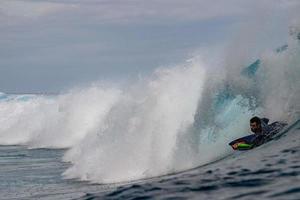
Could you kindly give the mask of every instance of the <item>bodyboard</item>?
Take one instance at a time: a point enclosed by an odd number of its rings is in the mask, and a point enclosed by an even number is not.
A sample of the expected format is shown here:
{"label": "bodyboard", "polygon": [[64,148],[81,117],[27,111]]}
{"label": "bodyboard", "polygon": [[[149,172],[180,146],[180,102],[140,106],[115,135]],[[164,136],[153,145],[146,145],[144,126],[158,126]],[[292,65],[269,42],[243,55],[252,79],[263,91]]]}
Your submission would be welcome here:
{"label": "bodyboard", "polygon": [[230,146],[235,150],[247,150],[251,149],[255,146],[254,143],[255,139],[256,141],[257,136],[254,134],[252,134],[241,138],[239,138],[229,143]]}
{"label": "bodyboard", "polygon": [[288,123],[280,122],[275,122],[267,126],[271,127],[270,128],[270,132],[268,134],[264,135],[257,135],[253,134],[239,138],[229,143],[229,144],[233,149],[234,150],[249,150],[253,148],[261,145],[271,140],[277,134],[283,130],[283,129],[287,124]]}

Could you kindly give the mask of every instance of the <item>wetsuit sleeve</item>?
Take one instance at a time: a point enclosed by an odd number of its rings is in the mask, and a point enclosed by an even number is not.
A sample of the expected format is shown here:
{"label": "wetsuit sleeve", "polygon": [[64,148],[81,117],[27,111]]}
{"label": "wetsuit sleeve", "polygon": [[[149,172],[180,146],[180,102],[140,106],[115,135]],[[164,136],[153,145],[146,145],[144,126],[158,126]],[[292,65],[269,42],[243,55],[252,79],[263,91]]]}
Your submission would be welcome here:
{"label": "wetsuit sleeve", "polygon": [[264,136],[262,135],[257,135],[253,141],[253,143],[255,146],[259,146],[259,145],[263,144],[264,140]]}
{"label": "wetsuit sleeve", "polygon": [[261,120],[266,124],[268,124],[269,120],[268,118],[262,118]]}

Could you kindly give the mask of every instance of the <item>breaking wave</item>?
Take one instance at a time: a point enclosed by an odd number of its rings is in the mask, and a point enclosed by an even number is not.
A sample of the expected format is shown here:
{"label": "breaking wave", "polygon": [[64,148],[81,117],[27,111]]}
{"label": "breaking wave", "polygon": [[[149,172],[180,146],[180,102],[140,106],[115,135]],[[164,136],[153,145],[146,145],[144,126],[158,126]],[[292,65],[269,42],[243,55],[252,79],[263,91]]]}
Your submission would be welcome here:
{"label": "breaking wave", "polygon": [[227,63],[217,66],[203,61],[200,56],[173,67],[157,69],[151,76],[140,80],[129,86],[112,87],[105,84],[95,84],[85,88],[76,88],[63,94],[53,95],[12,95],[0,93],[0,145],[25,145],[31,148],[68,148],[63,160],[72,163],[71,167],[62,174],[67,178],[74,178],[100,183],[111,183],[141,179],[181,171],[211,162],[223,157],[231,152],[228,142],[237,137],[248,134],[248,121],[253,115],[266,116],[272,120],[283,120],[289,122],[299,119],[300,71],[300,47],[298,39],[291,39],[288,44],[276,51],[265,52],[260,58],[248,66],[232,66]]}

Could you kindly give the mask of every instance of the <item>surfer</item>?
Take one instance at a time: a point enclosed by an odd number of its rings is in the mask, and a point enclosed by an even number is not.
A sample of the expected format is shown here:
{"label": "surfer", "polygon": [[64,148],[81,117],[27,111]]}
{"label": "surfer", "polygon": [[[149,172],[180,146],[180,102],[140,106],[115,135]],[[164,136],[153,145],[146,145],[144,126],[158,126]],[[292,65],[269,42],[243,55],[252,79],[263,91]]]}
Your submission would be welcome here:
{"label": "surfer", "polygon": [[[254,137],[250,136],[249,141],[251,144],[260,145],[264,142],[265,137],[267,137],[267,136],[270,131],[270,129],[268,125],[269,119],[265,118],[260,119],[260,118],[256,116],[250,119],[250,127],[255,136]],[[244,141],[240,141],[236,143],[233,143],[232,145],[233,149],[237,149],[239,144],[245,143]]]}
{"label": "surfer", "polygon": [[277,133],[285,126],[288,124],[284,122],[277,122],[277,121],[270,124],[268,124],[269,120],[270,119],[264,118],[260,118],[256,116],[250,119],[250,126],[251,130],[255,135],[257,137],[254,137],[253,143],[258,146],[264,143],[272,137]]}
{"label": "surfer", "polygon": [[265,138],[268,137],[268,136],[270,132],[270,127],[268,125],[269,119],[265,118],[260,119],[260,118],[256,116],[250,119],[250,125],[251,131],[257,136],[255,137],[254,137],[252,142],[256,145],[262,145],[260,144],[264,143]]}
{"label": "surfer", "polygon": [[235,150],[248,150],[261,145],[271,140],[277,134],[286,126],[289,125],[285,122],[280,121],[276,121],[274,122],[269,124],[269,119],[265,118],[260,118],[256,116],[250,119],[250,125],[251,131],[255,134],[253,134],[239,138],[229,143],[230,146]]}

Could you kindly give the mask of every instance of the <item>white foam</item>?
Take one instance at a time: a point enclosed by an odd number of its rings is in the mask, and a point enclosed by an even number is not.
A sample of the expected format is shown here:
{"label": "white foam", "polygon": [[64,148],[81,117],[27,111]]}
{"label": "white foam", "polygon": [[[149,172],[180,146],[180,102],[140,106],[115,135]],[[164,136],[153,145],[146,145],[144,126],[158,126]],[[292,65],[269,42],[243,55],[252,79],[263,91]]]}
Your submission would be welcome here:
{"label": "white foam", "polygon": [[132,88],[124,93],[117,104],[113,107],[97,130],[79,144],[71,149],[65,157],[65,161],[71,161],[74,165],[63,174],[69,178],[77,178],[104,183],[108,183],[132,180],[164,174],[177,169],[173,162],[176,156],[174,154],[179,133],[183,131],[193,123],[196,108],[201,92],[205,76],[203,68],[192,63],[190,66],[180,66],[170,69],[163,69],[156,71],[155,76],[137,88]]}
{"label": "white foam", "polygon": [[263,106],[264,108],[264,115],[269,116],[274,120],[282,120],[293,121],[299,118],[300,114],[300,70],[300,61],[299,57],[300,53],[300,48],[299,41],[291,39],[288,44],[289,45],[287,50],[280,53],[266,52],[262,57],[262,68],[258,71],[261,76],[262,82],[261,88],[263,96],[264,102]]}
{"label": "white foam", "polygon": [[109,109],[118,97],[120,91],[113,89],[104,89],[101,87],[94,86],[87,89],[81,90],[82,89],[73,90],[66,94],[54,97],[38,96],[32,98],[25,101],[14,98],[12,100],[0,102],[0,125],[0,138],[1,144],[20,144],[27,145],[30,147],[40,147],[63,148],[71,147],[83,138],[87,133],[91,129],[96,125],[109,110]]}

